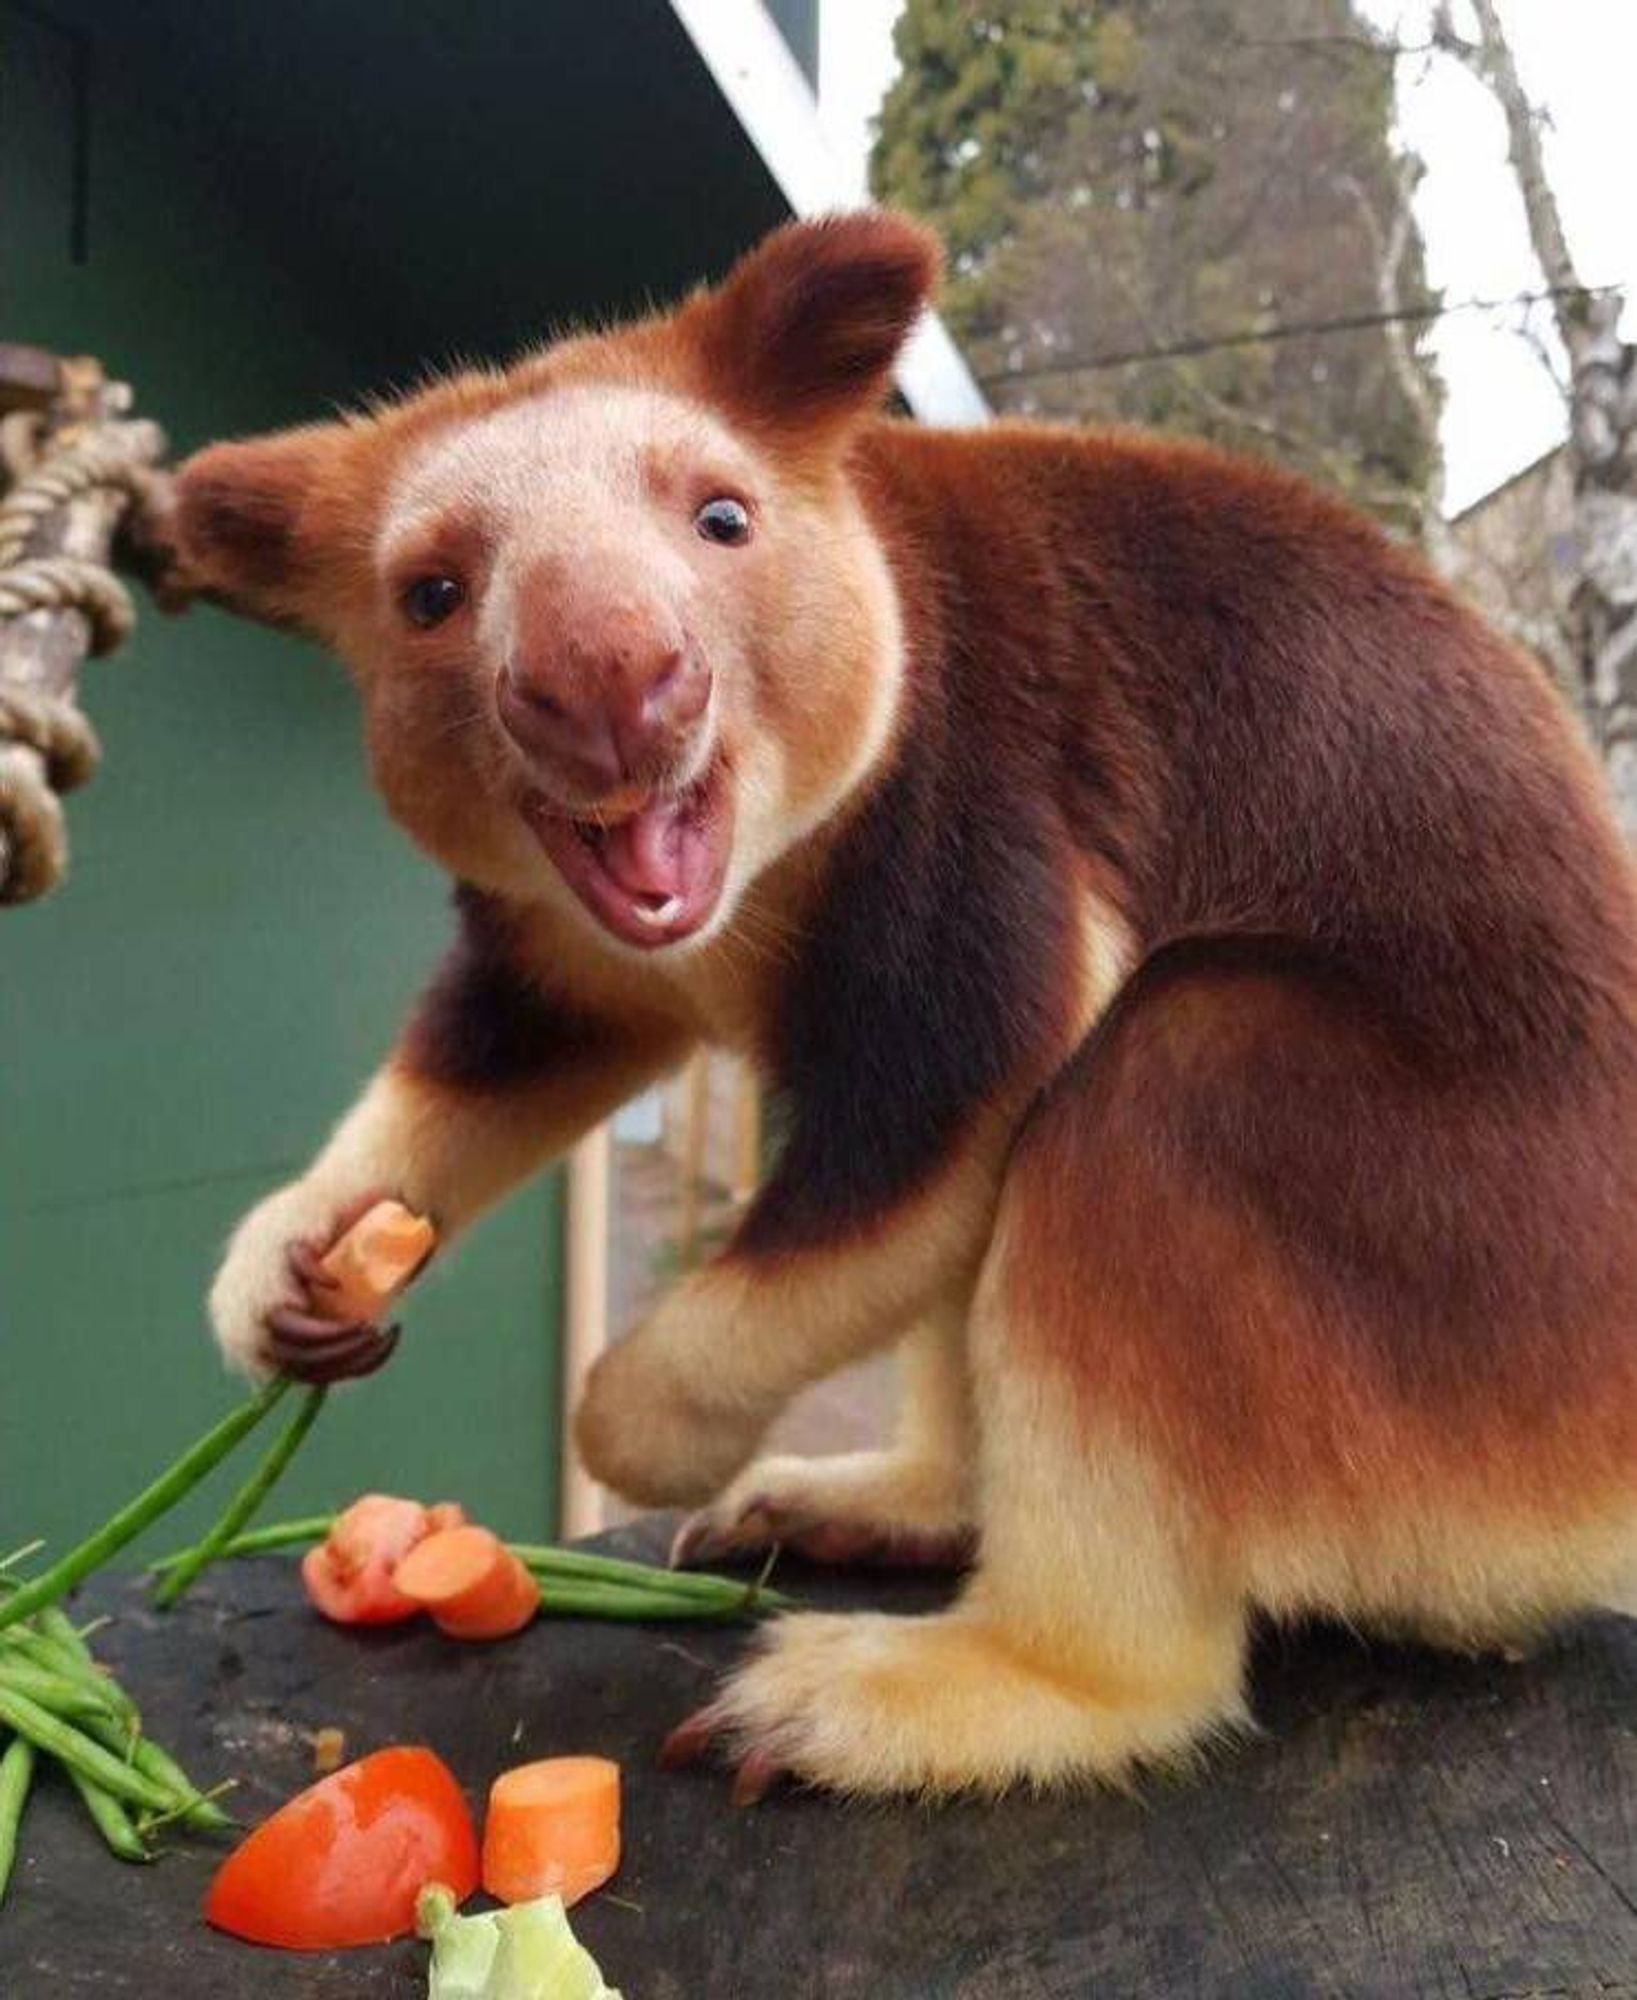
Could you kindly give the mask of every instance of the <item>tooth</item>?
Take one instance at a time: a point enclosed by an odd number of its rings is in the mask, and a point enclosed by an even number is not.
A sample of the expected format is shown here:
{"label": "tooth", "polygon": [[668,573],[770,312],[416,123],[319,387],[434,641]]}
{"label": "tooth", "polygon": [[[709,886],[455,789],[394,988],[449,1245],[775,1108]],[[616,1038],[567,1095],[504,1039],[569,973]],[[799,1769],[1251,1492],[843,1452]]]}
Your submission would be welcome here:
{"label": "tooth", "polygon": [[635,913],[643,923],[656,927],[668,924],[681,912],[682,898],[678,895],[673,895],[657,906],[640,901],[634,904]]}

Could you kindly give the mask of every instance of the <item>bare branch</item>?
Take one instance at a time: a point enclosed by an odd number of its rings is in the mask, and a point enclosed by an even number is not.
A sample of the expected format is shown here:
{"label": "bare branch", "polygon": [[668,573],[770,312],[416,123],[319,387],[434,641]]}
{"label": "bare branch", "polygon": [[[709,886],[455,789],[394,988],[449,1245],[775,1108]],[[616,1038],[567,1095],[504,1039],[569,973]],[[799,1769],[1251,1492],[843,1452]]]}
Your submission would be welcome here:
{"label": "bare branch", "polygon": [[1550,289],[1559,296],[1555,305],[1559,331],[1573,363],[1583,336],[1585,303],[1578,271],[1569,248],[1557,202],[1546,172],[1540,133],[1542,116],[1526,94],[1494,0],[1469,0],[1479,25],[1480,41],[1475,45],[1460,38],[1453,29],[1449,0],[1440,0],[1433,22],[1434,37],[1478,76],[1495,98],[1505,117],[1510,158],[1524,204],[1532,246]]}
{"label": "bare branch", "polygon": [[1519,337],[1528,347],[1548,375],[1566,407],[1571,406],[1573,394],[1572,385],[1559,365],[1558,358],[1544,332],[1536,325],[1532,307],[1526,307],[1518,319],[1516,330]]}

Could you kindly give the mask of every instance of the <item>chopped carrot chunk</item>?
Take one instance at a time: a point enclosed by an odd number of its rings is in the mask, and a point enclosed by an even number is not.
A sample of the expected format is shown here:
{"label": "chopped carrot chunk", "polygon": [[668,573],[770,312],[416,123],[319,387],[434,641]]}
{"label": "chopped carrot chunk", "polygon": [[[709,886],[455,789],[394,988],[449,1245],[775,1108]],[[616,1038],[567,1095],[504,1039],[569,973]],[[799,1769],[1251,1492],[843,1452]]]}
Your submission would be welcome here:
{"label": "chopped carrot chunk", "polygon": [[377,1202],[345,1232],[320,1261],[325,1278],[321,1302],[326,1313],[340,1322],[372,1323],[419,1270],[435,1247],[436,1233],[432,1223],[394,1200]]}
{"label": "chopped carrot chunk", "polygon": [[394,1572],[393,1585],[400,1593],[427,1609],[441,1629],[452,1636],[471,1639],[493,1639],[511,1635],[528,1623],[540,1607],[539,1585],[515,1554],[487,1529],[466,1524],[428,1535],[406,1554]]}
{"label": "chopped carrot chunk", "polygon": [[617,1764],[591,1755],[535,1761],[502,1774],[491,1787],[482,1858],[483,1887],[500,1901],[510,1904],[557,1893],[570,1906],[613,1877],[620,1863],[620,1776]]}

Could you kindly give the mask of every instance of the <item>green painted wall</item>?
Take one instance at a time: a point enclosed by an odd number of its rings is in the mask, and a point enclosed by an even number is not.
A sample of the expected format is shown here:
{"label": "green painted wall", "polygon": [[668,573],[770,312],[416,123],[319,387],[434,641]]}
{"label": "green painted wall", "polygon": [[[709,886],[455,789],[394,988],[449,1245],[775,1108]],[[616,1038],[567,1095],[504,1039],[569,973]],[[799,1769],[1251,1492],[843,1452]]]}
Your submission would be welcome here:
{"label": "green painted wall", "polygon": [[[221,1240],[251,1198],[302,1163],[373,1064],[448,931],[443,885],[387,823],[363,780],[353,701],[340,670],[308,648],[206,610],[173,622],[148,611],[130,648],[88,669],[84,695],[106,746],[103,773],[70,803],[75,862],[69,885],[44,904],[0,916],[0,1547],[38,1533],[60,1543],[102,1515],[234,1399],[207,1341],[200,1301]],[[64,38],[0,3],[0,328],[5,336],[103,356],[185,449],[208,437],[298,419],[379,379],[379,356],[404,343],[372,296],[304,283],[276,214],[253,221],[190,139],[184,103],[201,78],[144,72],[139,43],[96,50],[88,262],[70,262],[70,74]],[[335,1397],[277,1507],[292,1514],[373,1486],[461,1497],[501,1528],[548,1528],[556,1484],[556,1193],[543,1185],[516,1200],[425,1282],[391,1370]]]}

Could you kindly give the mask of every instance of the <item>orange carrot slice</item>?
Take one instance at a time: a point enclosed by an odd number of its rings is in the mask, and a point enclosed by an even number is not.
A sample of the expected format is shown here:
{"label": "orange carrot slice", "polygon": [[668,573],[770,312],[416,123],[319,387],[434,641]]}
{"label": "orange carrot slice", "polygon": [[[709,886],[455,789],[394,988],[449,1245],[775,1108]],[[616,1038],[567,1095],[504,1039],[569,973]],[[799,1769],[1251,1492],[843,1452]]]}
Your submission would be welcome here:
{"label": "orange carrot slice", "polygon": [[394,1200],[382,1200],[365,1212],[320,1260],[326,1280],[322,1303],[326,1313],[340,1322],[372,1323],[422,1266],[437,1242],[433,1223]]}
{"label": "orange carrot slice", "polygon": [[403,1557],[393,1575],[394,1588],[429,1611],[440,1628],[453,1637],[491,1640],[509,1635],[526,1625],[540,1606],[540,1590],[534,1578],[515,1555],[487,1529],[467,1524],[428,1535]]}
{"label": "orange carrot slice", "polygon": [[620,1863],[620,1776],[617,1764],[592,1755],[546,1759],[502,1773],[491,1788],[482,1857],[483,1887],[495,1898],[510,1905],[554,1892],[570,1906],[613,1877]]}

